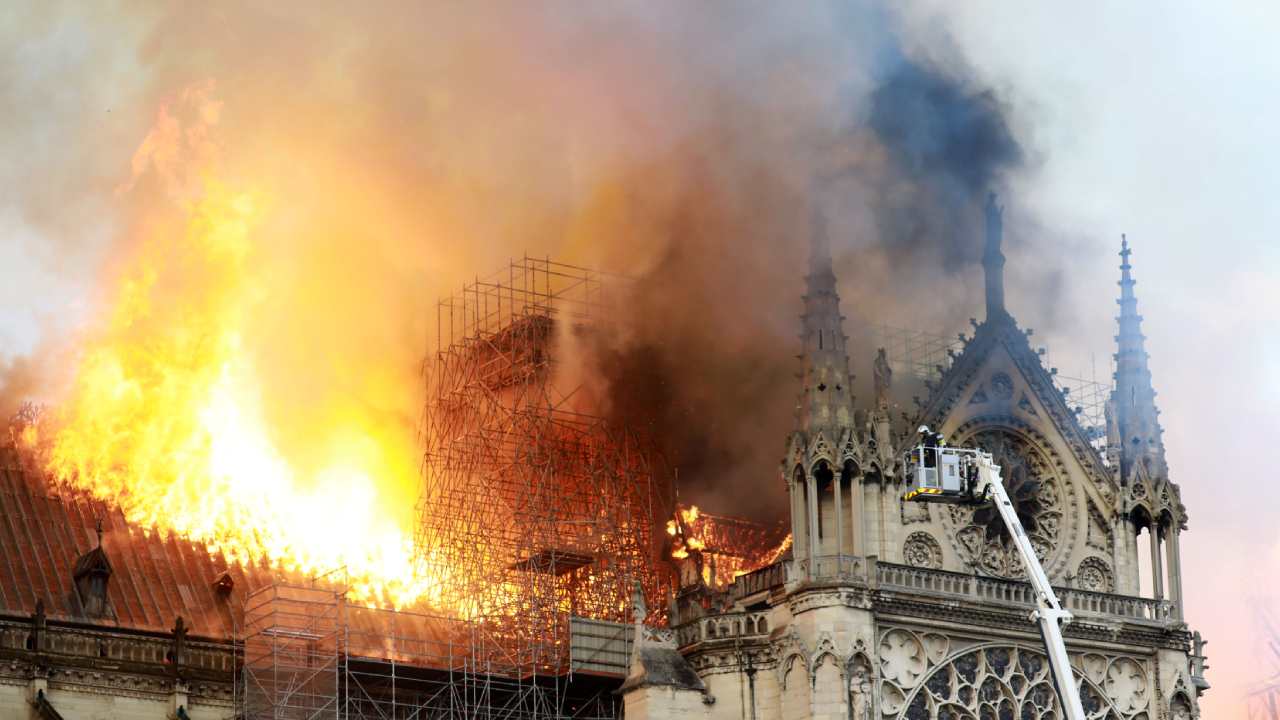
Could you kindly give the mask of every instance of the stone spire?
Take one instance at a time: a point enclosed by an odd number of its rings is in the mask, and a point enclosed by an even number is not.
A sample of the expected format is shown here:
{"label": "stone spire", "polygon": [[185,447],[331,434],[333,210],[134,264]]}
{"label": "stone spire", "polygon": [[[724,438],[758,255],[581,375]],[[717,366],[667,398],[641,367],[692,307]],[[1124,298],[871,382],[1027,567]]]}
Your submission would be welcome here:
{"label": "stone spire", "polygon": [[802,318],[802,389],[798,405],[797,430],[808,433],[825,428],[850,427],[853,423],[853,405],[846,340],[843,330],[830,247],[825,219],[816,207],[813,213],[810,263]]}
{"label": "stone spire", "polygon": [[1120,311],[1118,318],[1117,352],[1114,356],[1116,367],[1111,401],[1112,407],[1113,436],[1120,442],[1121,477],[1127,481],[1136,463],[1143,462],[1153,477],[1163,477],[1165,473],[1165,456],[1151,376],[1141,326],[1142,316],[1137,313],[1137,302],[1129,258],[1132,252],[1126,238],[1122,235],[1120,297],[1117,301]]}
{"label": "stone spire", "polygon": [[986,301],[986,320],[991,321],[1001,320],[1009,318],[1004,301],[1003,271],[1005,258],[1001,250],[1003,230],[1003,206],[998,206],[996,193],[990,192],[985,207],[986,231],[986,241],[982,260],[985,277]]}

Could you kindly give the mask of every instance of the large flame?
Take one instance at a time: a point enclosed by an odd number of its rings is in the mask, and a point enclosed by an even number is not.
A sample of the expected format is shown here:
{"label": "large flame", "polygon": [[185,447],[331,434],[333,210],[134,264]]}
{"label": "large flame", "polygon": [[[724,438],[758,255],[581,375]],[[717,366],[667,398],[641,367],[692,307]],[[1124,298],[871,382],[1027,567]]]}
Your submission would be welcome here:
{"label": "large flame", "polygon": [[50,412],[48,437],[40,439],[55,479],[117,504],[132,523],[180,534],[240,562],[265,562],[286,570],[311,574],[345,568],[352,597],[371,604],[403,605],[426,599],[434,583],[413,573],[412,534],[403,519],[412,515],[388,510],[387,487],[413,487],[416,477],[416,452],[411,434],[395,428],[357,401],[332,404],[283,432],[264,400],[260,327],[249,331],[262,307],[274,301],[272,279],[254,271],[263,239],[260,225],[273,204],[266,190],[232,187],[220,177],[209,149],[208,130],[216,123],[218,106],[203,87],[182,96],[193,118],[185,126],[166,109],[135,157],[135,177],[148,172],[170,188],[178,220],[140,224],[137,254],[126,262],[108,309],[84,341],[68,397]]}

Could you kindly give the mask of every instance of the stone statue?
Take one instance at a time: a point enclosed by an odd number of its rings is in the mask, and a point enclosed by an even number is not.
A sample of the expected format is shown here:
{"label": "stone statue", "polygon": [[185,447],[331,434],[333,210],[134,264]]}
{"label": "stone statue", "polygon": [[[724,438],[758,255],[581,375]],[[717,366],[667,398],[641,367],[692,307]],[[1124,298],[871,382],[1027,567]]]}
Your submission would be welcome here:
{"label": "stone statue", "polygon": [[880,409],[887,409],[889,405],[888,393],[891,386],[893,372],[888,362],[885,348],[879,348],[874,363],[873,371],[876,403]]}
{"label": "stone statue", "polygon": [[642,587],[640,581],[635,581],[632,600],[633,604],[634,622],[638,625],[643,624],[647,615],[647,607],[645,601]]}
{"label": "stone statue", "polygon": [[860,663],[856,663],[850,672],[849,687],[850,715],[852,720],[871,720],[871,699],[872,687],[867,669]]}

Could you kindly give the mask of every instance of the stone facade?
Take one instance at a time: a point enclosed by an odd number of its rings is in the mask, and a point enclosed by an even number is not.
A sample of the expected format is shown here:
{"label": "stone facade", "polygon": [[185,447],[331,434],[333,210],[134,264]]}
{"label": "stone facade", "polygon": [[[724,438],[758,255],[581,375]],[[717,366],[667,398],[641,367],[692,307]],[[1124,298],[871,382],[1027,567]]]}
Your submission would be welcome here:
{"label": "stone facade", "polygon": [[[860,720],[1062,718],[1039,633],[1028,614],[1035,603],[1019,559],[1004,541],[1002,524],[991,508],[903,503],[902,454],[913,442],[919,423],[940,430],[952,445],[981,447],[994,454],[1011,497],[1051,580],[1076,620],[1063,629],[1089,720],[1148,720],[1199,717],[1198,697],[1204,690],[1202,643],[1183,621],[1178,539],[1187,522],[1177,486],[1169,482],[1136,310],[1127,242],[1123,251],[1116,385],[1109,407],[1106,449],[1095,446],[1022,330],[1004,307],[1001,210],[992,197],[987,206],[987,315],[909,422],[893,422],[887,401],[892,376],[882,352],[875,363],[876,397],[872,408],[855,408],[834,273],[822,223],[816,226],[803,318],[802,386],[796,429],[788,440],[781,473],[791,500],[794,557],[738,579],[729,588],[684,587],[673,611],[678,649],[706,688],[670,689],[648,698],[644,717],[663,717],[657,709],[670,702],[671,717]],[[1140,596],[1139,533],[1146,528],[1154,580],[1146,597]],[[638,699],[646,690],[632,687],[627,698],[629,714]]]}
{"label": "stone facade", "polygon": [[[29,621],[0,620],[0,718],[43,720],[60,717],[99,720],[149,720],[185,717],[195,720],[213,720],[231,717],[234,713],[232,675],[236,657],[231,643],[180,640],[181,633],[166,635],[34,618]],[[37,695],[44,695],[47,709],[41,710]]]}

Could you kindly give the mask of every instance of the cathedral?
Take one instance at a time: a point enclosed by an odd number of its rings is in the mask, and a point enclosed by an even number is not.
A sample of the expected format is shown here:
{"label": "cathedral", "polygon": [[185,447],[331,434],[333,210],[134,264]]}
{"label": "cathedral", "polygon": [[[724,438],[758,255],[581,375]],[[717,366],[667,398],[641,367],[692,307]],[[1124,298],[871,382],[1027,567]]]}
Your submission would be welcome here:
{"label": "cathedral", "polygon": [[[802,370],[795,426],[785,441],[780,478],[789,494],[790,553],[725,582],[692,546],[678,564],[678,587],[664,608],[652,608],[666,590],[636,587],[633,623],[622,623],[635,571],[612,546],[567,553],[563,537],[513,564],[502,554],[500,567],[553,588],[572,585],[571,610],[552,602],[521,607],[515,646],[490,638],[495,623],[349,605],[338,588],[261,563],[233,561],[184,538],[131,523],[114,504],[60,486],[14,442],[0,442],[0,718],[144,720],[493,719],[577,718],[590,720],[696,718],[707,720],[1062,720],[1039,628],[1030,619],[1035,597],[991,507],[906,503],[903,457],[923,423],[956,444],[992,453],[1023,525],[1072,622],[1063,629],[1088,720],[1186,720],[1200,717],[1199,698],[1206,689],[1204,643],[1185,623],[1179,543],[1188,521],[1178,488],[1170,481],[1126,242],[1121,250],[1115,375],[1102,433],[1085,426],[1004,303],[1001,209],[991,197],[986,206],[985,318],[928,388],[915,417],[890,416],[902,384],[883,349],[875,352],[871,403],[855,405],[850,368],[851,346],[845,334],[828,238],[815,224],[802,317]],[[522,351],[496,374],[499,388],[532,376],[530,358],[545,364],[551,317],[517,305],[516,322],[491,335]],[[617,578],[606,615],[584,607],[591,589],[575,581]],[[499,662],[510,647],[547,653],[503,670]],[[538,497],[564,494],[565,467],[539,475],[558,484]],[[598,496],[607,473],[594,465],[584,476]],[[501,465],[505,477],[528,460],[517,452]],[[620,488],[641,475],[615,474]],[[670,569],[655,555],[654,573]]]}
{"label": "cathedral", "polygon": [[796,420],[780,467],[790,500],[793,558],[736,578],[724,588],[686,582],[672,604],[670,631],[637,625],[631,668],[622,690],[628,720],[647,718],[886,720],[1057,720],[1063,717],[1041,638],[1028,613],[1035,603],[1019,557],[1005,541],[1003,523],[990,507],[903,503],[904,455],[921,423],[941,432],[951,445],[983,448],[1002,466],[1004,483],[1043,566],[1074,621],[1063,628],[1083,707],[1089,720],[1183,720],[1200,717],[1197,698],[1207,689],[1202,639],[1184,621],[1179,542],[1188,520],[1178,487],[1169,478],[1127,241],[1121,246],[1114,384],[1106,408],[1106,441],[1087,432],[1004,302],[1001,209],[991,195],[985,209],[985,318],[929,391],[912,423],[890,418],[892,373],[882,349],[875,362],[875,394],[870,407],[855,406],[849,369],[851,348],[844,331],[829,243],[819,222],[814,229],[802,320],[802,378]]}

